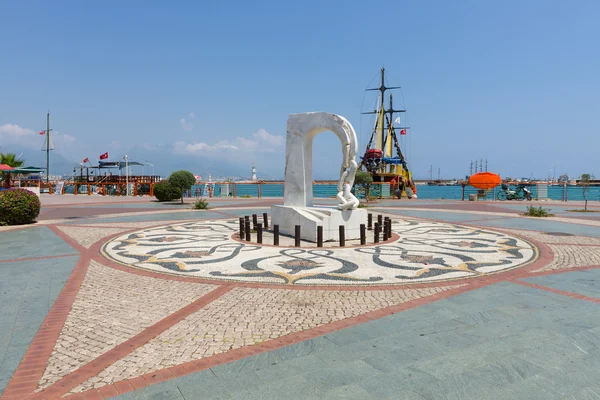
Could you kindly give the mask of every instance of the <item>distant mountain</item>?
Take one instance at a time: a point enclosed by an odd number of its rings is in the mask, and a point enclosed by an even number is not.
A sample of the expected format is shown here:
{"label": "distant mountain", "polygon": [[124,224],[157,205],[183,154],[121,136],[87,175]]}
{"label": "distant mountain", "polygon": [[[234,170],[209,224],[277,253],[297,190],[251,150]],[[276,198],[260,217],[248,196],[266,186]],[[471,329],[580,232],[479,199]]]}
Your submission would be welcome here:
{"label": "distant mountain", "polygon": [[[249,180],[251,176],[252,161],[247,161],[250,156],[245,159],[241,159],[229,156],[220,157],[214,153],[201,157],[196,155],[172,154],[172,146],[165,145],[150,148],[144,147],[134,147],[126,151],[110,151],[109,161],[121,160],[126,153],[131,161],[145,161],[151,163],[154,167],[144,167],[144,174],[153,174],[167,177],[172,171],[184,169],[207,179],[209,172],[212,177],[236,177],[243,180]],[[283,180],[285,166],[279,154],[275,156],[267,154],[261,157],[257,156],[255,160],[258,178],[262,180]],[[50,151],[50,175],[72,176],[74,168],[78,170],[80,166],[81,160],[72,160],[56,151]],[[10,151],[15,153],[25,160],[25,164],[45,168],[46,164],[46,153],[35,149],[16,146],[11,146]],[[313,179],[338,179],[329,173],[322,174],[314,164],[313,169]],[[132,167],[132,174],[141,174],[141,167]],[[97,165],[97,160],[89,159],[93,165]]]}
{"label": "distant mountain", "polygon": [[[16,154],[23,160],[25,161],[24,166],[34,166],[44,168],[46,167],[46,152],[18,146],[11,146],[10,151]],[[55,151],[50,151],[50,175],[72,175],[73,171],[73,168],[79,167],[79,162],[72,160],[70,160]]]}
{"label": "distant mountain", "polygon": [[[134,161],[145,161],[154,165],[154,174],[167,177],[172,171],[184,169],[206,178],[209,173],[214,177],[242,177],[246,176],[250,179],[252,166],[251,162],[230,157],[225,156],[222,158],[213,153],[204,157],[200,157],[196,155],[176,154],[172,154],[172,147],[168,146],[157,146],[152,148],[140,147],[135,147],[122,154],[128,154],[128,159]],[[258,175],[260,179],[283,179],[283,165],[280,174],[275,173],[271,170],[261,170],[262,164],[269,165],[268,161],[260,160],[261,164],[257,163]],[[271,166],[271,169],[280,169],[276,167]]]}

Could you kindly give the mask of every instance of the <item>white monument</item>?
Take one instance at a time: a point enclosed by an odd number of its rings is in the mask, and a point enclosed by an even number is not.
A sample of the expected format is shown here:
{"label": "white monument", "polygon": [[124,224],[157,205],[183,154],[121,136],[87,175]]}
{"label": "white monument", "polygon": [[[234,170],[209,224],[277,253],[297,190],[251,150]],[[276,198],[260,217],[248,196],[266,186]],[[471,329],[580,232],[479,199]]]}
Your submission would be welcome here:
{"label": "white monument", "polygon": [[253,181],[257,181],[257,173],[256,168],[253,164],[252,166],[251,179]]}
{"label": "white monument", "polygon": [[[301,225],[301,239],[316,241],[317,226],[323,226],[323,240],[339,240],[339,225],[345,226],[345,239],[355,239],[360,237],[360,224],[367,224],[367,211],[358,207],[359,202],[351,192],[358,166],[355,159],[358,149],[356,134],[351,124],[343,116],[322,112],[313,113],[293,114],[289,116],[287,124],[285,181],[284,188],[284,206],[271,206],[272,224],[278,224],[281,234],[294,235],[296,225]],[[337,198],[339,202],[338,207],[313,207],[312,156],[313,138],[322,131],[331,131],[340,139],[343,158],[340,173]]]}

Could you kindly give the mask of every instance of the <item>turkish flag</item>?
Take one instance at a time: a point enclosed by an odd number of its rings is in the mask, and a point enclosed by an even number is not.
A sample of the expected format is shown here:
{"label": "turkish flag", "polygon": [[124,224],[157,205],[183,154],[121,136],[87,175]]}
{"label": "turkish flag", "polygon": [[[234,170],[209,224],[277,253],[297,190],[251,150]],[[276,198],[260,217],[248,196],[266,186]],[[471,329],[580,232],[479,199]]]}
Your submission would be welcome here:
{"label": "turkish flag", "polygon": [[39,134],[41,135],[45,135],[46,131],[40,131]]}
{"label": "turkish flag", "polygon": [[86,157],[83,161],[83,163],[85,163],[89,162],[89,159],[87,158]]}
{"label": "turkish flag", "polygon": [[406,129],[402,129],[400,132],[401,135],[406,135]]}
{"label": "turkish flag", "polygon": [[109,155],[109,153],[107,152],[102,154],[101,154],[99,158],[101,159],[99,160],[103,160],[108,159]]}

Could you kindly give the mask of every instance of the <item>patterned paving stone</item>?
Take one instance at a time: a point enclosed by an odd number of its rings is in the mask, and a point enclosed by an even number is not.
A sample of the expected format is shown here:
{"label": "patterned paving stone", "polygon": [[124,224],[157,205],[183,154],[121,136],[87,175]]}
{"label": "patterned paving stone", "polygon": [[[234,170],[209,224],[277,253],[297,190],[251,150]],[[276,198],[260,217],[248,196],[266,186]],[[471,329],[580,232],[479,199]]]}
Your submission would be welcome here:
{"label": "patterned paving stone", "polygon": [[537,248],[530,243],[507,234],[484,229],[437,222],[403,219],[394,221],[392,229],[400,238],[391,243],[357,248],[304,248],[264,246],[240,242],[231,238],[239,229],[239,220],[225,220],[179,223],[131,232],[114,238],[103,247],[105,257],[120,263],[159,272],[221,280],[303,285],[350,285],[419,283],[478,277],[524,266],[538,258]]}
{"label": "patterned paving stone", "polygon": [[214,289],[214,285],[182,282],[158,279],[131,274],[113,269],[92,261],[48,363],[47,368],[38,386],[38,391],[57,381],[64,376],[111,349],[167,316]]}
{"label": "patterned paving stone", "polygon": [[98,228],[85,227],[65,226],[57,226],[58,229],[73,239],[81,245],[87,248],[103,238],[108,236],[118,234],[128,229],[125,228],[110,228],[106,227]]}
{"label": "patterned paving stone", "polygon": [[417,299],[461,286],[461,285],[419,289],[369,291],[327,291],[323,290],[303,291],[279,289],[236,288],[197,312],[186,318],[157,337],[107,368],[72,391],[74,393],[142,375],[146,373],[258,343],[317,327],[321,325],[356,316],[375,310]]}
{"label": "patterned paving stone", "polygon": [[550,244],[549,246],[554,253],[554,258],[551,263],[535,271],[537,272],[566,269],[588,266],[600,265],[600,247],[590,246],[564,245],[556,245]]}
{"label": "patterned paving stone", "polygon": [[560,236],[548,234],[550,232],[543,232],[520,230],[512,230],[511,228],[511,232],[520,236],[537,240],[544,243],[565,244],[573,244],[596,245],[600,246],[600,238],[576,235]]}
{"label": "patterned paving stone", "polygon": [[[132,229],[135,228],[144,228],[158,225],[161,223],[156,221],[138,222],[95,222],[95,220],[93,224],[86,225],[82,223],[76,225],[81,226],[85,225],[87,227],[95,228],[102,227],[115,228],[115,227]],[[100,218],[96,221],[102,221]]]}

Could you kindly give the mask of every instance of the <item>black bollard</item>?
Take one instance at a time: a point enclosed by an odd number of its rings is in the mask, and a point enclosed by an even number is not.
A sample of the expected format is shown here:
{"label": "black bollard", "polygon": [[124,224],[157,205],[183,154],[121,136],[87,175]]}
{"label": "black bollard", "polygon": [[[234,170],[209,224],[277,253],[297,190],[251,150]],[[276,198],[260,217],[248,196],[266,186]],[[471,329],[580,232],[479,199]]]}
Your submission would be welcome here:
{"label": "black bollard", "polygon": [[388,239],[388,228],[389,220],[387,217],[384,219],[383,232],[383,241],[387,241]]}
{"label": "black bollard", "polygon": [[273,228],[273,244],[276,246],[280,245],[279,244],[279,225],[274,225]]}
{"label": "black bollard", "polygon": [[379,224],[377,223],[375,223],[374,230],[374,243],[379,243]]}
{"label": "black bollard", "polygon": [[239,236],[240,240],[243,240],[245,232],[244,228],[245,226],[244,218],[242,217],[240,217],[239,220]]}
{"label": "black bollard", "polygon": [[262,244],[262,235],[263,231],[262,224],[260,223],[258,223],[256,227],[257,237],[257,242],[258,244]]}
{"label": "black bollard", "polygon": [[345,229],[344,225],[340,225],[339,228],[339,237],[340,247],[345,247]]}
{"label": "black bollard", "polygon": [[360,224],[360,243],[361,245],[365,245],[366,243],[366,228],[365,224]]}
{"label": "black bollard", "polygon": [[378,215],[377,218],[377,223],[379,224],[380,228],[382,227],[383,223],[383,217],[382,215]]}
{"label": "black bollard", "polygon": [[245,223],[245,231],[246,241],[250,242],[251,240],[251,226],[249,220],[246,220]]}
{"label": "black bollard", "polygon": [[373,228],[372,224],[373,220],[372,217],[372,213],[368,213],[368,217],[367,226],[368,230],[372,230]]}
{"label": "black bollard", "polygon": [[301,243],[300,245],[301,226],[299,225],[295,225],[295,247],[300,247]]}
{"label": "black bollard", "polygon": [[258,215],[254,214],[252,215],[253,229],[254,230],[256,230],[257,224],[258,223],[257,216]]}
{"label": "black bollard", "polygon": [[390,217],[388,225],[388,238],[391,238],[392,236],[392,221]]}
{"label": "black bollard", "polygon": [[263,213],[263,219],[264,229],[268,229],[268,215],[267,213]]}
{"label": "black bollard", "polygon": [[321,226],[317,226],[317,247],[323,247],[323,227]]}

